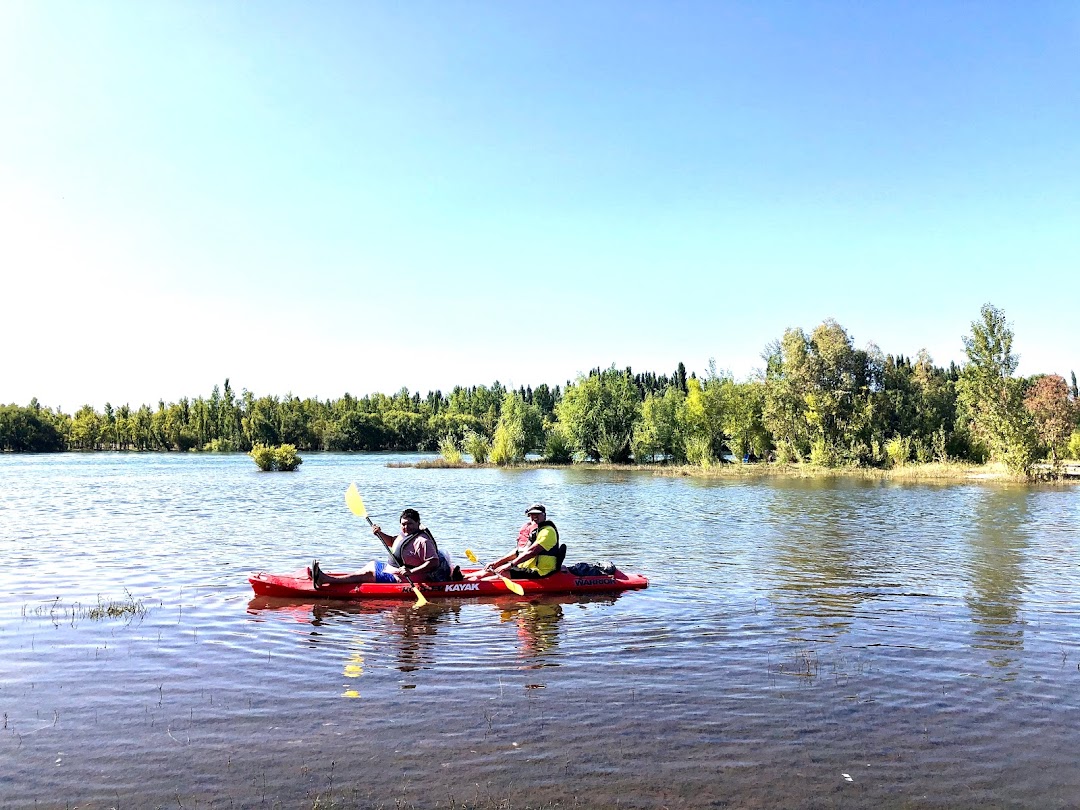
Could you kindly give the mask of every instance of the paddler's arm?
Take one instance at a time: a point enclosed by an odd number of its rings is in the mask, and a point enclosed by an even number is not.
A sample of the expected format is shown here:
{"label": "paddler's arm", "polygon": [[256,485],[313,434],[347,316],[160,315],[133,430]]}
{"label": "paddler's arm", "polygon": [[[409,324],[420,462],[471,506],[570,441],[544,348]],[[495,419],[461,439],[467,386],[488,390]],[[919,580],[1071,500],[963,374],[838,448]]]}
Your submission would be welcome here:
{"label": "paddler's arm", "polygon": [[544,549],[539,541],[535,541],[522,551],[513,553],[506,556],[496,563],[492,564],[491,569],[493,573],[502,573],[512,567],[516,566],[533,558],[540,554]]}
{"label": "paddler's arm", "polygon": [[485,570],[489,571],[493,571],[497,568],[516,559],[518,552],[517,549],[485,566]]}
{"label": "paddler's arm", "polygon": [[393,546],[394,537],[383,532],[378,524],[372,524],[372,533],[383,543],[383,545],[389,549]]}
{"label": "paddler's arm", "polygon": [[405,566],[400,567],[397,571],[398,574],[403,576],[407,575],[414,579],[422,578],[429,572],[437,569],[440,564],[440,558],[437,556],[427,560],[420,565],[412,568]]}
{"label": "paddler's arm", "polygon": [[518,553],[516,549],[514,551],[484,566],[483,568],[475,570],[464,578],[471,581],[487,579],[494,576],[500,566],[506,567],[517,559]]}

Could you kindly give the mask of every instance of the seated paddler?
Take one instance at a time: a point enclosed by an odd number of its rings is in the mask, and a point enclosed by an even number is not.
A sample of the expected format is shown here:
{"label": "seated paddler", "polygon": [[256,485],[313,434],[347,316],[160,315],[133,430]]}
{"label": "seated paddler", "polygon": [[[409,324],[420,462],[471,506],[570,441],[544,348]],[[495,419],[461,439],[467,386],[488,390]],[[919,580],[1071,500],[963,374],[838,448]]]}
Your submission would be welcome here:
{"label": "seated paddler", "polygon": [[318,560],[312,560],[310,575],[315,588],[328,584],[384,583],[445,581],[450,578],[449,560],[440,553],[432,533],[420,523],[420,516],[417,510],[408,507],[401,514],[399,520],[401,531],[397,536],[385,533],[378,524],[373,524],[372,531],[387,549],[390,558],[388,562],[372,561],[356,573],[345,575],[330,575],[321,570]]}
{"label": "seated paddler", "polygon": [[526,510],[527,521],[520,529],[515,550],[485,567],[481,574],[503,574],[513,579],[529,579],[549,576],[559,571],[567,548],[560,544],[558,530],[554,523],[548,520],[545,506],[537,502]]}

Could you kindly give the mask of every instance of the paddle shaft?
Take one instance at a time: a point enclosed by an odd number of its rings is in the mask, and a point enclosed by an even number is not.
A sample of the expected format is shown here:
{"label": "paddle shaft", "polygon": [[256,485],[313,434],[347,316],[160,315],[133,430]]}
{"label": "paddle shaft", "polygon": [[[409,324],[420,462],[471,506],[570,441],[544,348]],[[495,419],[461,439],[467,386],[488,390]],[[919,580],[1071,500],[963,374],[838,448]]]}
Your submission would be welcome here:
{"label": "paddle shaft", "polygon": [[[416,595],[416,601],[417,607],[428,604],[428,600],[420,591],[411,577],[409,577],[404,564],[402,564],[402,576],[407,580],[410,585],[413,585],[413,591]],[[371,518],[364,514],[364,518],[368,526],[375,526]]]}
{"label": "paddle shaft", "polygon": [[[509,590],[519,596],[524,595],[524,590],[520,585],[509,578],[499,573],[492,571],[500,578]],[[478,565],[479,561],[470,549],[466,549],[466,555],[469,560]]]}
{"label": "paddle shaft", "polygon": [[[368,522],[369,526],[374,527],[374,523],[368,514],[354,482],[350,486],[347,490],[345,498],[348,506],[353,513],[364,518]],[[412,589],[417,599],[414,607],[421,607],[427,604],[427,600],[422,593],[416,584],[405,570],[402,564],[402,574],[412,587]]]}

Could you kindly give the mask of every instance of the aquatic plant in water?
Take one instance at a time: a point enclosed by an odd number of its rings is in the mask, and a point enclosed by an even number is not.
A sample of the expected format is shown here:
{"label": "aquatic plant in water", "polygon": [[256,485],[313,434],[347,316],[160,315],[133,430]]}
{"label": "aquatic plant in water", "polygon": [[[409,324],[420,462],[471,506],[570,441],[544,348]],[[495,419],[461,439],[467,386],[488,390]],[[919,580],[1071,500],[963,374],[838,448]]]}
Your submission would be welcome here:
{"label": "aquatic plant in water", "polygon": [[125,589],[126,598],[103,600],[99,594],[96,605],[86,606],[77,602],[69,604],[62,603],[60,596],[46,604],[29,609],[25,605],[21,611],[24,618],[38,617],[47,619],[55,625],[68,624],[74,626],[81,620],[99,621],[110,618],[141,619],[149,612],[142,600],[137,599]]}
{"label": "aquatic plant in water", "polygon": [[276,446],[258,444],[253,447],[249,454],[262,471],[295,471],[303,462],[302,458],[298,455],[296,446],[289,444],[284,444]]}

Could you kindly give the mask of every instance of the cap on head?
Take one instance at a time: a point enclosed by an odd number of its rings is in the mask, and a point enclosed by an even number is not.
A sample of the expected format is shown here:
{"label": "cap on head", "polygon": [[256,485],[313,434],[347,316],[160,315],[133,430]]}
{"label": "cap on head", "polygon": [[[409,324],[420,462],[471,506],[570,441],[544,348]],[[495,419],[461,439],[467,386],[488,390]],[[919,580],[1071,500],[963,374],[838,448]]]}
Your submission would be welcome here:
{"label": "cap on head", "polygon": [[537,514],[541,514],[546,515],[546,509],[544,505],[538,503],[531,506],[526,510],[525,514],[528,515]]}

